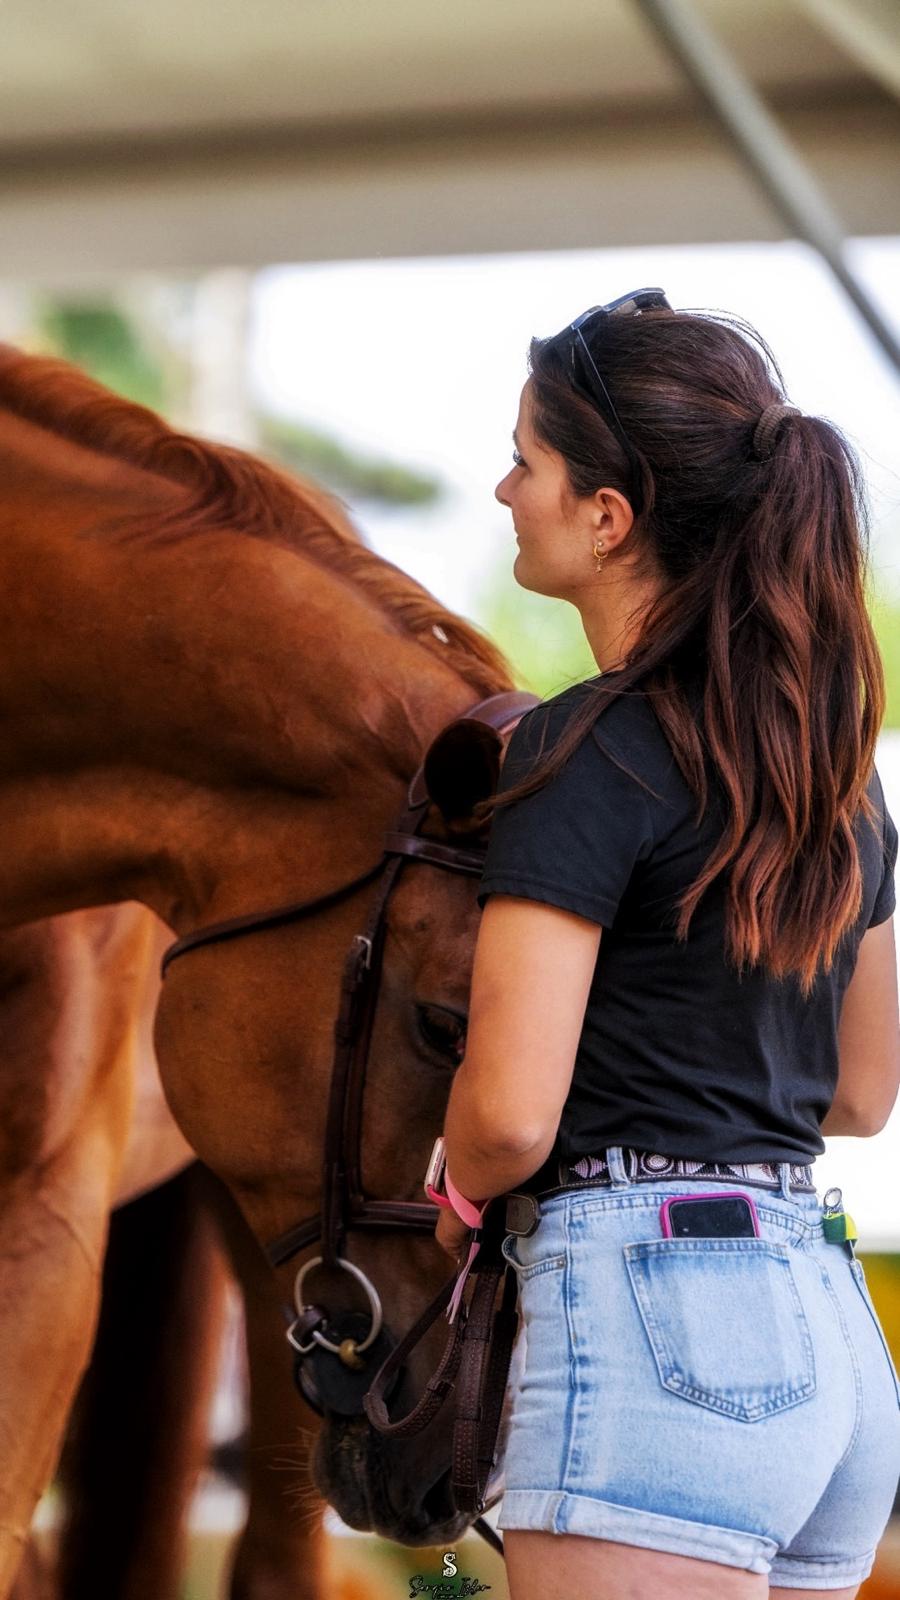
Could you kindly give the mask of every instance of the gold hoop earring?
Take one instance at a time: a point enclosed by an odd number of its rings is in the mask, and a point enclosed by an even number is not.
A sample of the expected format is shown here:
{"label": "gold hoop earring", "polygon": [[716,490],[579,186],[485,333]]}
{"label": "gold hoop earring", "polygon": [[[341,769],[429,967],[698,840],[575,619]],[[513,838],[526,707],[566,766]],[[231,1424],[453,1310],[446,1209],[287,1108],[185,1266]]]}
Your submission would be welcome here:
{"label": "gold hoop earring", "polygon": [[604,549],[603,540],[596,540],[593,546],[593,554],[596,560],[596,572],[601,572],[603,564],[607,558],[608,554]]}

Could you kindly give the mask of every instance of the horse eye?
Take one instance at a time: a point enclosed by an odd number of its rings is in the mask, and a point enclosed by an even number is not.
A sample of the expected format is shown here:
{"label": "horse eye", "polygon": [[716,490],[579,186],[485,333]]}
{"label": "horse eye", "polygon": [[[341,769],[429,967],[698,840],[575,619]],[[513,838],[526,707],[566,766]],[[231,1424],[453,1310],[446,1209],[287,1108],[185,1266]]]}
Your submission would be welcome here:
{"label": "horse eye", "polygon": [[432,1004],[417,1004],[418,1025],[423,1038],[430,1047],[449,1059],[456,1065],[461,1061],[465,1050],[466,1034],[466,1019],[459,1014],[447,1008]]}

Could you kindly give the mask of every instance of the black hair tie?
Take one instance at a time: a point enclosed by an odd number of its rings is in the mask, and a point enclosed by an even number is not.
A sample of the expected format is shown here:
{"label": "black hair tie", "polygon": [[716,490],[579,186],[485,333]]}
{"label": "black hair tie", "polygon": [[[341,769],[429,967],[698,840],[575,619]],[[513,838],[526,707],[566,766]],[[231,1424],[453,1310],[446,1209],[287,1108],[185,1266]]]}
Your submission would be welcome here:
{"label": "black hair tie", "polygon": [[801,415],[800,407],[776,401],[769,404],[763,411],[757,421],[753,435],[752,450],[756,459],[763,460],[771,457],[781,424],[788,415]]}

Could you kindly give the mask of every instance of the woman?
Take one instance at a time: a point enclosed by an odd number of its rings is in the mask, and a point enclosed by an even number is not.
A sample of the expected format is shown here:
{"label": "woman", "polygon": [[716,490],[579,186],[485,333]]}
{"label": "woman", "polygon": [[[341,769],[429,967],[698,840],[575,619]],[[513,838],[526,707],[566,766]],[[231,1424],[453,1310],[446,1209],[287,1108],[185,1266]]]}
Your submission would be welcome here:
{"label": "woman", "polygon": [[[528,713],[508,744],[482,885],[467,1048],[445,1119],[447,1170],[457,1191],[477,1204],[514,1188],[545,1195],[537,1231],[502,1242],[517,1272],[527,1336],[526,1368],[514,1398],[502,1515],[512,1600],[624,1600],[646,1595],[736,1600],[774,1593],[852,1597],[870,1569],[900,1469],[900,1393],[836,1191],[826,1214],[811,1177],[825,1134],[873,1135],[887,1122],[900,1078],[892,887],[898,840],[872,759],[883,706],[883,675],[865,607],[861,477],[848,446],[834,426],[784,404],[782,379],[766,345],[736,318],[673,311],[654,289],[589,311],[554,338],[533,341],[515,432],[514,466],[495,491],[514,519],[519,584],[576,605],[600,673]],[[457,1255],[467,1229],[445,1210],[437,1238]]]}

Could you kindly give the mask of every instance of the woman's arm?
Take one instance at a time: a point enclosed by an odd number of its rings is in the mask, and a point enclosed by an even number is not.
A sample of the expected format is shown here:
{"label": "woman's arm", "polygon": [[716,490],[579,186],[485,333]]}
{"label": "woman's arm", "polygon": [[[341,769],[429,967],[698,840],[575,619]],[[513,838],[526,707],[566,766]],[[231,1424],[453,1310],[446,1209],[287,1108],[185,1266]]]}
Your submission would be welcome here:
{"label": "woman's arm", "polygon": [[551,1151],[568,1091],[603,928],[575,914],[534,900],[492,893],[483,912],[475,949],[465,1058],[455,1075],[445,1120],[447,1166],[458,1189],[468,1198],[480,1201],[508,1191],[536,1171]]}
{"label": "woman's arm", "polygon": [[820,1128],[824,1135],[873,1136],[885,1126],[894,1104],[900,1082],[900,1023],[898,1019],[898,989],[893,917],[867,931],[861,941],[857,964],[843,1000],[838,1032],[839,1054],[839,1077],[834,1100]]}

